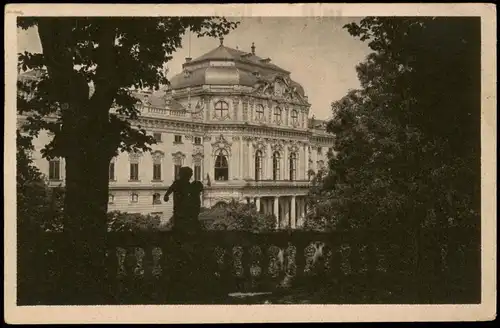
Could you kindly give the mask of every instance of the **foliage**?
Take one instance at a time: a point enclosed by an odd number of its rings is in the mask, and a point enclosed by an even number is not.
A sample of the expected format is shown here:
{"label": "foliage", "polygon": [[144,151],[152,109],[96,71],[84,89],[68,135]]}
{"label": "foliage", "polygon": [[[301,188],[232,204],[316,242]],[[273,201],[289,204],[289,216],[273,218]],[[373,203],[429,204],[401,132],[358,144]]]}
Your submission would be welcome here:
{"label": "foliage", "polygon": [[24,233],[28,230],[47,231],[62,231],[62,214],[64,194],[63,188],[59,187],[49,187],[44,176],[34,164],[31,155],[33,148],[30,137],[22,134],[17,130],[17,150],[16,154],[17,180],[17,220],[19,229],[19,233]]}
{"label": "foliage", "polygon": [[327,130],[336,135],[334,148],[336,155],[330,158],[327,176],[321,179],[320,187],[312,190],[313,201],[317,202],[315,210],[308,220],[317,223],[329,216],[327,226],[359,227],[364,226],[381,227],[397,224],[414,226],[433,224],[446,225],[451,224],[478,225],[480,188],[480,38],[479,21],[471,18],[379,18],[367,17],[358,24],[354,23],[345,26],[351,35],[367,42],[373,52],[356,68],[362,89],[351,91],[342,99],[332,104],[334,118],[328,123]]}
{"label": "foliage", "polygon": [[160,227],[161,219],[159,216],[138,214],[136,213],[130,213],[118,211],[112,211],[108,213],[108,231],[113,232],[134,232],[139,231],[143,232],[152,231],[157,231]]}
{"label": "foliage", "polygon": [[244,231],[263,232],[275,230],[275,219],[273,215],[267,215],[257,212],[256,208],[254,204],[241,203],[235,200],[233,200],[225,205],[218,205],[204,211],[200,214],[200,219],[203,223],[204,228],[207,230],[235,230]]}

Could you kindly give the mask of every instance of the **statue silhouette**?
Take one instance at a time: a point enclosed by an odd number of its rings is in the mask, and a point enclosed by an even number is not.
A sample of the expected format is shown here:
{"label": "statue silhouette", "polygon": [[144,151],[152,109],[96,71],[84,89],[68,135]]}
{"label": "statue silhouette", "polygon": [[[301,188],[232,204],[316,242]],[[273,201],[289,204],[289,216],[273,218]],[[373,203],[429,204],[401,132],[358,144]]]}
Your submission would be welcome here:
{"label": "statue silhouette", "polygon": [[164,197],[165,202],[169,202],[169,197],[173,192],[174,196],[174,211],[172,219],[173,226],[172,229],[176,236],[176,240],[170,256],[175,268],[170,274],[173,283],[172,288],[173,295],[182,299],[190,293],[199,289],[199,285],[204,279],[199,275],[203,273],[203,248],[195,238],[189,236],[201,230],[201,225],[198,219],[201,207],[201,201],[200,197],[203,190],[203,184],[198,181],[190,182],[193,172],[191,168],[187,167],[182,167],[179,172],[179,177],[168,189]]}
{"label": "statue silhouette", "polygon": [[165,202],[169,202],[169,196],[174,192],[173,221],[173,231],[190,233],[199,231],[200,227],[198,219],[201,208],[201,199],[200,197],[203,190],[203,184],[199,181],[189,182],[193,174],[192,168],[187,167],[182,167],[179,172],[179,179],[175,180],[173,184],[168,189],[164,197]]}

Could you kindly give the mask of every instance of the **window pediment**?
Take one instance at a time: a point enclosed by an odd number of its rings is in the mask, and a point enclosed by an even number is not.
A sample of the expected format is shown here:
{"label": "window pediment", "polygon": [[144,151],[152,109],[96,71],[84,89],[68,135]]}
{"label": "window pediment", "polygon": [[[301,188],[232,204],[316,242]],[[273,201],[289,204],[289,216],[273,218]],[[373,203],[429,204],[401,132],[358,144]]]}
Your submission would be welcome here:
{"label": "window pediment", "polygon": [[231,152],[231,145],[233,144],[226,139],[224,137],[221,133],[215,140],[212,144],[213,152],[214,156],[217,151],[222,149],[227,151],[229,155]]}
{"label": "window pediment", "polygon": [[260,139],[255,140],[253,144],[254,149],[257,151],[257,150],[261,151],[264,156],[266,154],[267,146],[263,139],[259,138]]}
{"label": "window pediment", "polygon": [[178,152],[172,153],[172,157],[174,162],[174,165],[182,165],[183,162],[186,156],[185,154],[179,151]]}
{"label": "window pediment", "polygon": [[280,143],[276,143],[272,145],[271,144],[271,149],[274,153],[275,152],[281,153],[283,150],[283,145]]}
{"label": "window pediment", "polygon": [[142,153],[140,152],[133,152],[129,153],[129,161],[132,162],[138,162],[142,155]]}
{"label": "window pediment", "polygon": [[154,161],[161,161],[164,157],[164,153],[162,151],[156,150],[158,151],[155,151],[151,153],[153,160]]}

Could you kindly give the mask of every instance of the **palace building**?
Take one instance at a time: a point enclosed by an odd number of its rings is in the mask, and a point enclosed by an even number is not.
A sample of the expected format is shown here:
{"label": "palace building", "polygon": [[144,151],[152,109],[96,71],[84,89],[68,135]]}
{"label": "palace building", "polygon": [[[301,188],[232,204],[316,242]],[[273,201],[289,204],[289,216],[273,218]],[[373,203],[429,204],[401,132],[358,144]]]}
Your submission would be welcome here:
{"label": "palace building", "polygon": [[[137,213],[161,215],[167,221],[172,215],[172,202],[165,203],[162,197],[182,166],[190,166],[194,173],[193,179],[202,181],[205,187],[202,197],[203,207],[210,207],[220,202],[227,202],[232,199],[254,203],[259,211],[276,214],[278,227],[300,228],[306,212],[305,197],[309,191],[311,175],[326,165],[328,152],[333,143],[333,136],[325,131],[325,122],[309,118],[310,105],[304,88],[290,77],[291,73],[272,63],[270,59],[258,56],[253,44],[249,53],[226,47],[221,39],[220,46],[195,59],[187,58],[182,67],[182,72],[170,79],[170,85],[151,92],[145,91],[135,92],[141,115],[136,123],[151,133],[157,141],[150,153],[122,153],[111,161],[109,169],[109,209]],[[51,184],[62,184],[64,180],[64,159],[48,161],[37,152],[34,156],[36,165],[46,174]],[[51,136],[41,134],[35,142],[35,149],[41,149]]]}

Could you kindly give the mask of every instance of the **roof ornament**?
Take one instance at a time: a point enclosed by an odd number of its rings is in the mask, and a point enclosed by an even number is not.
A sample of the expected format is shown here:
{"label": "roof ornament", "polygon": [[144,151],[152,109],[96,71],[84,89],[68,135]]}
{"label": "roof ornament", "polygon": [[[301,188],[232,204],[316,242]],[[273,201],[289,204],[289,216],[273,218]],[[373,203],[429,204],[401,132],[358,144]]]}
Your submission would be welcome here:
{"label": "roof ornament", "polygon": [[188,87],[187,89],[188,97],[188,102],[187,107],[184,108],[185,111],[191,114],[198,114],[202,112],[204,108],[204,106],[201,101],[202,100],[198,100],[198,101],[194,107],[194,109],[191,100],[191,88]]}
{"label": "roof ornament", "polygon": [[220,46],[223,46],[224,37],[221,36],[220,38],[219,36]]}
{"label": "roof ornament", "polygon": [[254,42],[252,42],[251,50],[253,55],[255,55],[255,50],[256,48]]}

